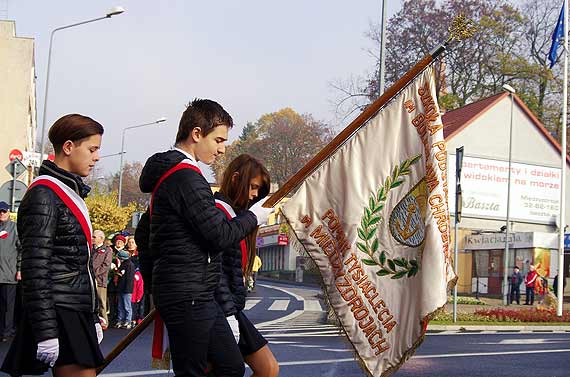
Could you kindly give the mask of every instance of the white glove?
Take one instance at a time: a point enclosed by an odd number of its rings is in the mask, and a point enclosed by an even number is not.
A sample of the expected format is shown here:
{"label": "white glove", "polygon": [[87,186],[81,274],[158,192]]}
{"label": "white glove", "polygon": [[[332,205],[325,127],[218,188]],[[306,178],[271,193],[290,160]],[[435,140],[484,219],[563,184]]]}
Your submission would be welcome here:
{"label": "white glove", "polygon": [[254,213],[255,217],[256,215],[258,225],[262,225],[267,223],[268,219],[269,216],[275,212],[275,208],[264,208],[263,205],[267,199],[265,200],[261,200],[254,204],[249,210]]}
{"label": "white glove", "polygon": [[48,364],[52,367],[54,366],[59,355],[59,345],[58,338],[54,338],[45,340],[38,343],[37,354],[36,356],[38,360]]}
{"label": "white glove", "polygon": [[103,338],[103,332],[102,327],[100,323],[95,323],[95,327],[97,336],[98,344],[99,344],[102,342]]}

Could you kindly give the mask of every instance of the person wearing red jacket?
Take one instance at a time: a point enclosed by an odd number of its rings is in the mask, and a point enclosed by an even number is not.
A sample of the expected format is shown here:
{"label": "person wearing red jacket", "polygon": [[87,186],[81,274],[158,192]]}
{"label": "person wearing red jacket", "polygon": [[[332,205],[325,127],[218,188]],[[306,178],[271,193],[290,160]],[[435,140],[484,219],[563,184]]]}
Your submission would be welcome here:
{"label": "person wearing red jacket", "polygon": [[524,306],[525,305],[533,305],[534,303],[534,293],[536,280],[538,276],[538,274],[535,269],[535,266],[531,264],[529,272],[526,274],[524,284],[525,282],[526,290],[526,297]]}
{"label": "person wearing red jacket", "polygon": [[134,276],[134,282],[133,291],[131,299],[132,309],[132,318],[133,326],[137,325],[141,322],[144,317],[144,285],[143,281],[142,276],[138,268],[136,268]]}

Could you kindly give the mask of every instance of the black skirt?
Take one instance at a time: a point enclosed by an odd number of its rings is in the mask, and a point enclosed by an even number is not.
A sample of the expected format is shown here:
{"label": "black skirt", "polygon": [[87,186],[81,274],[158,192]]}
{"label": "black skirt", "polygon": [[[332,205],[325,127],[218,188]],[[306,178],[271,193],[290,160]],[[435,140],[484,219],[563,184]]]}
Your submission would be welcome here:
{"label": "black skirt", "polygon": [[262,335],[246,316],[242,311],[241,311],[236,314],[236,318],[238,322],[240,336],[238,346],[243,356],[247,356],[252,354],[258,351],[268,343],[266,339]]}
{"label": "black skirt", "polygon": [[[75,364],[88,368],[96,368],[104,363],[104,358],[99,347],[92,313],[86,312],[79,312],[61,308],[56,308],[58,327],[59,356],[54,366],[59,366]],[[16,335],[5,358],[0,370],[12,376],[31,375],[41,375],[48,371],[49,365],[36,359],[37,346],[30,323],[25,314],[19,324]]]}

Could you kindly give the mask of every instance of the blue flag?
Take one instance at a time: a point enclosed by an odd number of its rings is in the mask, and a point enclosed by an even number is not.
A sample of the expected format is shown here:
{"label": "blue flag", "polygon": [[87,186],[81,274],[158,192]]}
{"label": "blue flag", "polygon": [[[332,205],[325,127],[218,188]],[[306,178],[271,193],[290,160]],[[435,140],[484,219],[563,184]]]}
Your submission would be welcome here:
{"label": "blue flag", "polygon": [[552,44],[548,55],[548,59],[550,62],[550,68],[552,68],[556,62],[557,56],[557,51],[560,45],[561,40],[564,36],[564,1],[556,26],[552,35]]}

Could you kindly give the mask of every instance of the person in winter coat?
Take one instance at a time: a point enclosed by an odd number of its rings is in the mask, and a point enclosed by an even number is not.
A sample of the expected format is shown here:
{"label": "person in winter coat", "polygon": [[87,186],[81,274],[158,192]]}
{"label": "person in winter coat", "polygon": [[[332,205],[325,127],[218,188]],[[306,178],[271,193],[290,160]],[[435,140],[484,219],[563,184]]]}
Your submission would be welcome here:
{"label": "person in winter coat", "polygon": [[[224,314],[214,298],[214,293],[219,283],[221,272],[221,251],[240,241],[259,224],[266,222],[272,209],[263,208],[259,202],[248,210],[230,220],[216,207],[210,186],[196,163],[212,164],[216,157],[224,153],[229,129],[234,125],[231,116],[216,102],[204,99],[196,99],[190,103],[181,118],[174,149],[151,156],[144,166],[139,183],[142,192],[151,194],[150,206],[137,227],[136,240],[139,247],[139,260],[145,285],[150,285],[155,305],[168,331],[174,374],[178,376],[204,376],[209,359],[214,365],[214,374],[228,377],[241,376],[245,373],[243,359]],[[145,243],[149,245],[148,249],[142,248]]]}
{"label": "person in winter coat", "polygon": [[[243,241],[235,243],[223,251],[222,262],[222,274],[219,285],[216,291],[216,298],[228,319],[234,330],[234,334],[239,336],[238,345],[246,363],[250,366],[255,377],[277,377],[279,369],[278,364],[265,339],[243,312],[246,299],[246,289],[242,271],[246,268],[248,260],[255,256],[256,245],[255,241],[257,232],[255,230]],[[270,178],[267,169],[256,159],[246,154],[242,154],[230,162],[224,173],[220,189],[215,195],[217,205],[229,219],[242,212],[268,194],[270,186]]]}
{"label": "person in winter coat", "polygon": [[509,303],[513,303],[516,299],[517,304],[520,305],[520,285],[522,284],[523,280],[522,274],[520,272],[518,266],[513,266],[513,272],[509,278],[510,290]]}
{"label": "person in winter coat", "polygon": [[529,272],[526,274],[524,282],[526,287],[526,292],[525,305],[533,305],[534,303],[535,289],[536,281],[538,274],[535,269],[535,266],[531,264],[530,267]]}
{"label": "person in winter coat", "polygon": [[139,269],[138,249],[137,246],[134,236],[131,236],[127,237],[127,242],[125,247],[128,252],[129,252],[131,256],[131,260],[133,263],[136,269]]}
{"label": "person in winter coat", "polygon": [[131,298],[132,314],[133,312],[132,322],[134,326],[138,325],[144,318],[144,284],[141,273],[137,267],[135,270],[134,278],[133,293]]}
{"label": "person in winter coat", "polygon": [[40,175],[30,185],[20,205],[18,215],[18,232],[22,246],[21,270],[23,287],[23,318],[2,366],[2,371],[14,376],[25,374],[43,374],[52,366],[54,376],[95,377],[97,368],[105,361],[98,346],[104,335],[99,320],[95,277],[91,261],[92,230],[88,212],[84,200],[90,189],[81,179],[89,174],[98,160],[103,128],[99,123],[88,117],[77,114],[70,114],[58,119],[49,130],[49,139],[53,145],[55,153],[55,162],[44,160],[39,170]]}
{"label": "person in winter coat", "polygon": [[121,261],[118,257],[118,253],[123,250],[124,250],[126,242],[126,237],[119,233],[112,237],[113,246],[112,249],[113,256],[109,273],[107,285],[107,291],[109,307],[108,324],[112,327],[118,327],[119,324],[118,319],[118,310],[120,295],[118,287],[120,276],[120,271]]}
{"label": "person in winter coat", "polygon": [[130,253],[124,249],[118,252],[117,256],[121,263],[118,269],[118,281],[117,290],[119,298],[118,305],[118,319],[116,328],[132,329],[132,306],[131,301],[134,285],[135,266],[130,259]]}
{"label": "person in winter coat", "polygon": [[0,200],[0,336],[2,342],[6,341],[15,334],[15,325],[14,320],[17,291],[17,284],[21,279],[20,265],[21,253],[21,249],[16,224],[10,218],[10,208],[6,202]]}
{"label": "person in winter coat", "polygon": [[111,248],[104,245],[105,235],[103,231],[99,230],[95,230],[93,233],[93,250],[92,254],[93,266],[97,287],[97,291],[99,302],[99,316],[101,320],[102,327],[105,331],[109,324],[107,313],[107,291],[108,277],[112,262],[113,252]]}

